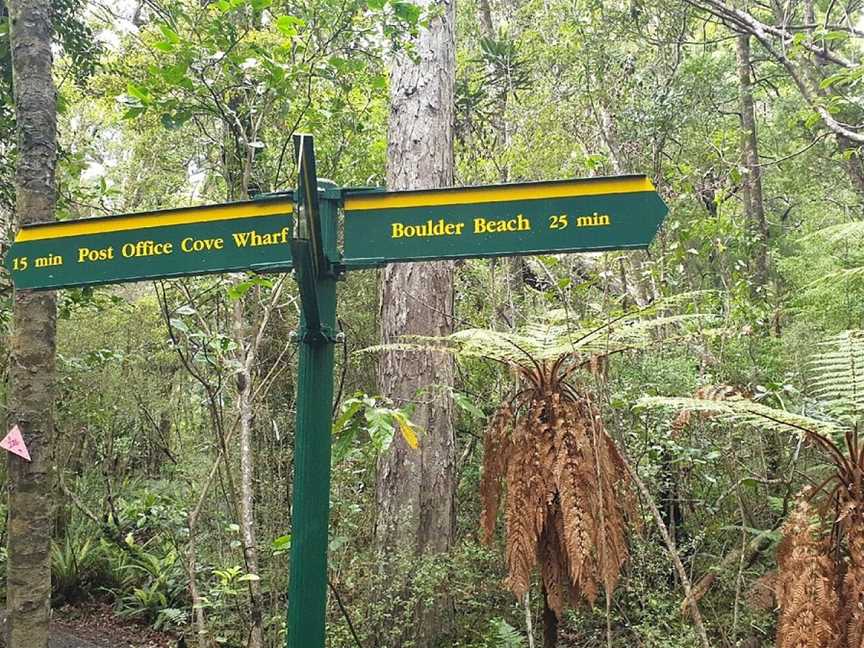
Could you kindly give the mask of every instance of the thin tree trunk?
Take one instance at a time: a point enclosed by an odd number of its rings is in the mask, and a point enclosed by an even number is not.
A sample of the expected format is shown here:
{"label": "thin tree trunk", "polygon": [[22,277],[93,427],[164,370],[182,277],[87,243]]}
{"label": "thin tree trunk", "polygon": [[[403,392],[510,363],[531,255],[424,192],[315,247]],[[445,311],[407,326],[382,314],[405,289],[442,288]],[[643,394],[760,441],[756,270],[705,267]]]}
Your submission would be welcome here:
{"label": "thin tree trunk", "polygon": [[240,459],[241,469],[239,508],[240,512],[240,523],[244,557],[247,573],[253,577],[248,583],[251,607],[251,625],[247,648],[261,648],[263,644],[263,601],[258,571],[257,545],[254,514],[254,460],[252,454],[252,428],[253,424],[252,389],[252,370],[255,360],[256,343],[248,343],[246,332],[247,327],[243,310],[243,300],[236,300],[234,304],[234,327],[235,341],[244,353],[237,376]]}
{"label": "thin tree trunk", "polygon": [[[15,292],[13,311],[8,423],[21,428],[32,459],[30,463],[10,454],[8,461],[9,504],[7,582],[7,644],[12,648],[48,648],[51,583],[50,545],[53,519],[53,499],[52,446],[55,385],[56,306],[54,292]],[[51,0],[16,0],[10,3],[11,47],[18,143],[18,156],[16,178],[16,214],[20,226],[55,220],[56,193],[55,182],[56,148],[56,93],[52,76]]]}
{"label": "thin tree trunk", "polygon": [[[382,559],[406,550],[417,557],[448,551],[452,543],[455,524],[455,441],[452,420],[452,405],[447,388],[453,385],[454,371],[452,360],[440,354],[387,351],[381,355],[378,373],[380,390],[402,406],[413,404],[412,420],[422,431],[419,450],[412,449],[398,432],[389,450],[379,460],[376,497],[377,501],[376,542]],[[402,53],[394,63],[391,73],[391,96],[387,180],[389,189],[419,189],[452,185],[455,54],[455,8],[453,0],[439,0],[437,15],[418,37],[416,63]],[[386,345],[407,334],[446,335],[452,331],[453,297],[453,266],[449,261],[420,264],[395,264],[384,267],[381,278],[380,299],[381,338]],[[451,603],[443,595],[436,600],[421,599],[415,612],[417,622],[402,630],[420,648],[437,644],[436,639],[448,633],[451,616]],[[430,9],[435,0],[420,2]]]}
{"label": "thin tree trunk", "polygon": [[859,197],[859,201],[864,205],[864,157],[862,157],[862,146],[839,134],[836,138],[839,149],[843,155],[847,172]]}
{"label": "thin tree trunk", "polygon": [[710,648],[710,645],[702,616],[698,606],[698,601],[694,596],[692,584],[675,545],[663,520],[662,514],[655,503],[649,490],[627,458],[622,456],[627,471],[640,493],[644,502],[649,509],[665,544],[670,558],[681,582],[685,597],[697,635],[703,648]]}
{"label": "thin tree trunk", "polygon": [[[522,278],[525,261],[522,257],[514,256],[501,259],[494,259],[493,263],[500,265],[504,272],[504,298],[497,310],[508,329],[517,328],[517,317],[514,296],[523,294],[524,283]],[[491,122],[492,127],[496,133],[495,143],[506,151],[510,144],[510,131],[507,119],[507,106],[510,89],[509,88],[497,99]],[[480,0],[480,26],[483,37],[490,41],[496,41],[497,35],[489,0]],[[507,183],[510,179],[509,164],[505,162],[498,167],[498,181]],[[491,77],[496,74],[495,64],[488,64],[486,72]],[[494,157],[496,152],[492,151]]]}
{"label": "thin tree trunk", "polygon": [[813,0],[804,0],[804,7],[805,25],[815,25],[816,18],[815,17],[815,12]]}
{"label": "thin tree trunk", "polygon": [[764,298],[764,289],[768,281],[768,244],[769,234],[767,221],[765,216],[762,186],[762,175],[759,160],[756,123],[753,94],[753,82],[751,72],[750,35],[742,34],[737,37],[736,48],[739,83],[739,94],[742,134],[742,155],[745,173],[742,185],[742,193],[747,221],[755,247],[753,255],[755,259],[754,294]]}
{"label": "thin tree trunk", "polygon": [[[646,251],[621,252],[620,274],[622,285],[627,288],[624,293],[625,303],[629,300],[638,306],[643,307],[659,299],[660,295],[649,266],[650,260]],[[630,166],[621,143],[613,115],[606,104],[606,98],[599,97],[592,105],[599,127],[602,140],[609,152],[609,157],[613,172],[618,175],[629,173]],[[627,265],[631,268],[630,281],[627,277]]]}

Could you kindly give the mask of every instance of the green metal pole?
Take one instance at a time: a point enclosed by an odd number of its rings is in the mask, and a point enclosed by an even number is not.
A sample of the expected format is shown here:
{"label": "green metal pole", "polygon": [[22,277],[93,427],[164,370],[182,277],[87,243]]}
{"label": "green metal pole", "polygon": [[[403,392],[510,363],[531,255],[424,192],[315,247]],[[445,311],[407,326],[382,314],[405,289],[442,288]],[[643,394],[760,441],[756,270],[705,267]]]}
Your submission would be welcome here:
{"label": "green metal pole", "polygon": [[[331,425],[333,393],[334,347],[336,323],[336,278],[325,274],[314,277],[310,271],[304,280],[315,281],[312,293],[316,293],[321,330],[307,330],[305,318],[301,316],[295,443],[291,556],[286,647],[291,648],[325,648],[325,618],[327,594],[327,562],[331,453]],[[324,245],[332,252],[335,248],[336,201],[322,200],[321,210]],[[303,269],[298,269],[298,281],[304,281]]]}

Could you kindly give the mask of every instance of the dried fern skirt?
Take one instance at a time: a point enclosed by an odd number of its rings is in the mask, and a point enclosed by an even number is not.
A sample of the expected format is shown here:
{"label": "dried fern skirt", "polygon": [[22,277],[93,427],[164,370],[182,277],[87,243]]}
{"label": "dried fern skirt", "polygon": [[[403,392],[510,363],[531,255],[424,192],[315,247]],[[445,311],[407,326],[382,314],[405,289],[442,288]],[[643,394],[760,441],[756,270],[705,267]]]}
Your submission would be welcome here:
{"label": "dried fern skirt", "polygon": [[554,368],[546,367],[528,377],[533,385],[499,408],[485,436],[484,471],[480,489],[483,502],[482,526],[486,543],[492,540],[503,485],[505,489],[507,576],[506,587],[518,597],[524,596],[530,586],[532,572],[538,564],[548,604],[560,619],[566,606],[577,606],[582,599],[593,605],[601,585],[609,597],[614,589],[628,556],[627,529],[629,520],[634,520],[635,501],[624,462],[612,438],[606,432],[600,415],[589,396],[577,393],[569,384],[553,382]]}

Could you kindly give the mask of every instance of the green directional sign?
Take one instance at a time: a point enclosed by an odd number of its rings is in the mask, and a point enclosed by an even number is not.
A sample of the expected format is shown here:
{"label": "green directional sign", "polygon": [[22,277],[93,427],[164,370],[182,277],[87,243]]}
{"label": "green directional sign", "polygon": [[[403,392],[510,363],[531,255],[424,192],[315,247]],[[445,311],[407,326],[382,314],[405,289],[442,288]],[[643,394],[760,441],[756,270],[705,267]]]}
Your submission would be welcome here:
{"label": "green directional sign", "polygon": [[392,262],[604,250],[647,247],[667,213],[667,208],[646,175],[615,177],[402,192],[366,192],[345,195],[344,260],[348,267],[374,266]]}
{"label": "green directional sign", "polygon": [[53,223],[22,228],[6,256],[5,264],[17,289],[45,289],[246,270],[287,269],[291,267],[290,245],[292,230],[293,196],[289,194],[267,199]]}

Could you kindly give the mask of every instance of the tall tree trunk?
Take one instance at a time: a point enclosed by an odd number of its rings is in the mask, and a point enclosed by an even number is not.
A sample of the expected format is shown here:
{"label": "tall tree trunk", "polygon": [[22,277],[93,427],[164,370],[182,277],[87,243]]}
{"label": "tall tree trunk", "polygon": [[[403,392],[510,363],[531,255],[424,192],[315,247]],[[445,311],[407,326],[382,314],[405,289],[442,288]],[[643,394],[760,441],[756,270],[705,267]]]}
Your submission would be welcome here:
{"label": "tall tree trunk", "polygon": [[[30,463],[10,454],[8,461],[9,507],[7,581],[7,644],[12,648],[47,648],[51,585],[50,547],[53,516],[52,446],[55,369],[56,308],[54,292],[15,292],[13,312],[8,423],[21,428],[32,459]],[[10,2],[11,44],[18,145],[16,180],[16,213],[19,225],[24,225],[54,220],[56,200],[55,175],[56,153],[56,94],[52,76],[52,51],[51,0],[15,0]]]}
{"label": "tall tree trunk", "polygon": [[[452,361],[441,354],[388,352],[381,355],[378,373],[380,390],[401,405],[413,404],[412,419],[422,430],[419,450],[412,449],[398,433],[389,451],[381,457],[378,465],[376,540],[382,558],[407,548],[414,556],[448,551],[454,534],[455,448],[451,400],[445,389],[453,384],[454,372]],[[424,0],[421,4],[432,10],[435,3],[440,11],[418,38],[416,63],[401,54],[392,67],[387,179],[388,189],[419,189],[452,185],[453,179],[453,136],[455,63],[454,0]],[[393,264],[383,268],[380,292],[381,338],[386,345],[407,334],[446,335],[452,331],[453,295],[453,266],[449,261],[420,264]],[[425,600],[421,599],[415,614],[419,622],[404,631],[413,635],[417,648],[434,645],[435,637],[447,632],[450,604],[445,600]]]}
{"label": "tall tree trunk", "polygon": [[736,49],[739,80],[739,96],[742,132],[742,155],[745,173],[742,185],[745,211],[754,246],[752,255],[755,259],[754,294],[765,299],[764,289],[768,281],[768,245],[769,231],[764,209],[761,168],[759,162],[756,123],[753,94],[753,82],[751,74],[750,37],[748,33],[737,36]]}

